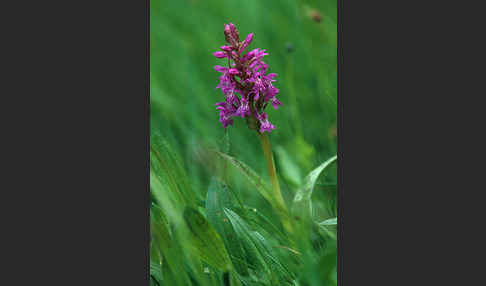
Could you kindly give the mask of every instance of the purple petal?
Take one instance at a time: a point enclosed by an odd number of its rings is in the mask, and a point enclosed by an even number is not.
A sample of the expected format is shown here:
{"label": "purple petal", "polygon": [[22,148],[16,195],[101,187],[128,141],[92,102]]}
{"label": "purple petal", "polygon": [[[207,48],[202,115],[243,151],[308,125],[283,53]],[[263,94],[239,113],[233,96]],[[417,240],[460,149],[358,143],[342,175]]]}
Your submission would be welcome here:
{"label": "purple petal", "polygon": [[223,58],[228,57],[227,53],[220,51],[216,51],[218,52],[214,52],[213,55],[218,58]]}
{"label": "purple petal", "polygon": [[234,75],[239,74],[239,71],[237,69],[233,68],[229,69],[228,72],[229,74],[233,74]]}
{"label": "purple petal", "polygon": [[270,79],[271,79],[277,76],[277,74],[275,73],[271,73],[266,76]]}
{"label": "purple petal", "polygon": [[230,52],[232,51],[232,48],[229,46],[222,46],[220,47],[223,51]]}
{"label": "purple petal", "polygon": [[273,97],[271,100],[272,106],[275,108],[273,109],[278,109],[278,106],[282,104],[276,97]]}
{"label": "purple petal", "polygon": [[271,132],[271,130],[275,129],[274,125],[272,124],[267,120],[268,121],[263,122],[260,126],[260,131],[261,133],[266,132]]}
{"label": "purple petal", "polygon": [[249,33],[243,42],[242,45],[239,50],[240,53],[250,44],[253,38],[254,33],[250,33],[250,35]]}

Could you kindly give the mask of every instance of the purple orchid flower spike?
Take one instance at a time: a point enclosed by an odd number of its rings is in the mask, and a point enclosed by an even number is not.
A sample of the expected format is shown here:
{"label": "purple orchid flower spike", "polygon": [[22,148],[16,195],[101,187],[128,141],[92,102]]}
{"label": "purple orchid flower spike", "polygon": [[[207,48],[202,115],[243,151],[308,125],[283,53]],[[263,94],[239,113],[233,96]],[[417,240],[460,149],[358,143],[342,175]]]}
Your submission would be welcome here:
{"label": "purple orchid flower spike", "polygon": [[271,84],[275,81],[276,73],[267,74],[268,65],[261,59],[267,54],[266,50],[254,49],[244,54],[245,49],[249,46],[253,39],[254,35],[253,33],[248,34],[244,40],[240,41],[239,34],[234,24],[230,23],[224,25],[224,31],[225,39],[227,44],[220,47],[221,50],[213,53],[215,57],[223,59],[228,58],[228,67],[219,66],[215,66],[215,70],[221,73],[220,81],[216,88],[220,88],[225,96],[225,100],[216,104],[217,108],[220,112],[220,121],[224,128],[233,124],[233,117],[238,116],[246,119],[249,127],[261,133],[268,132],[276,128],[268,120],[268,115],[264,111],[269,102],[276,110],[282,103],[275,97],[280,91]]}
{"label": "purple orchid flower spike", "polygon": [[[276,73],[267,73],[269,66],[261,59],[268,54],[264,49],[255,49],[244,52],[251,43],[254,37],[253,33],[248,34],[244,40],[240,41],[239,33],[233,23],[223,25],[226,44],[220,47],[220,50],[213,53],[214,56],[227,62],[227,66],[214,66],[215,70],[221,73],[217,87],[221,89],[225,97],[224,101],[216,103],[216,109],[219,110],[220,121],[224,128],[233,124],[234,117],[240,117],[245,118],[249,128],[255,130],[260,140],[271,180],[275,207],[278,212],[287,212],[285,202],[281,194],[269,138],[269,133],[276,128],[269,120],[265,108],[270,104],[276,109],[282,104],[275,96],[280,92],[273,84]],[[288,219],[289,215],[284,215],[282,219],[283,226],[290,234],[292,231],[292,225]]]}

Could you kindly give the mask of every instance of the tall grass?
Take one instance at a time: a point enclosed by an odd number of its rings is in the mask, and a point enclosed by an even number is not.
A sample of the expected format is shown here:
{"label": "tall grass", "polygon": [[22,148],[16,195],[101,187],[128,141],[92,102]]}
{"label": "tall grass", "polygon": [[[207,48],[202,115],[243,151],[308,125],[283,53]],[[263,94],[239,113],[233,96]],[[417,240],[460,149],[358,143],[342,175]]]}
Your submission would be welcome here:
{"label": "tall grass", "polygon": [[[336,96],[336,1],[245,0],[241,1],[189,0],[168,1],[152,0],[150,4],[150,63],[151,129],[150,158],[151,226],[150,263],[151,285],[336,285],[336,130],[337,101]],[[238,120],[225,131],[220,125],[214,103],[222,99],[221,91],[215,89],[219,75],[212,67],[220,62],[211,55],[224,41],[223,24],[231,21],[236,24],[242,35],[254,32],[253,46],[267,49],[271,54],[264,59],[270,66],[270,71],[278,74],[275,86],[280,89],[279,98],[284,104],[277,110],[268,109],[270,119],[277,129],[270,134],[280,188],[288,210],[284,213],[278,211],[260,142],[254,132],[246,127],[244,120]],[[287,215],[292,227],[291,231],[282,225],[282,215]],[[315,22],[317,12],[323,16],[321,22]]]}

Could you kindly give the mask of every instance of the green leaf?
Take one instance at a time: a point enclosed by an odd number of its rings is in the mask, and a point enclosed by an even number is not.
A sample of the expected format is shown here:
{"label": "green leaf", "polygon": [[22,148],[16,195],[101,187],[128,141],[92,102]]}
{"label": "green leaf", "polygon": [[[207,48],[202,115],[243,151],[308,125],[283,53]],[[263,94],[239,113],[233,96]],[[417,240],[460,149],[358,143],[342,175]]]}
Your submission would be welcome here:
{"label": "green leaf", "polygon": [[225,209],[224,212],[228,218],[232,225],[247,254],[249,264],[251,264],[254,269],[265,272],[267,275],[270,274],[270,270],[261,254],[255,244],[255,243],[250,235],[251,230],[247,224],[235,213],[229,209]]}
{"label": "green leaf", "polygon": [[210,265],[222,271],[226,271],[231,269],[231,262],[224,245],[223,241],[216,231],[198,211],[190,207],[186,207],[183,214],[184,220],[189,230],[190,242],[188,246],[193,252],[196,255],[201,259]]}
{"label": "green leaf", "polygon": [[158,282],[163,281],[162,266],[163,265],[159,264],[158,263],[151,260],[150,263],[150,275],[158,281]]}
{"label": "green leaf", "polygon": [[285,279],[285,282],[289,282],[292,278],[290,273],[279,260],[275,257],[271,246],[268,242],[258,231],[253,231],[249,233],[257,243],[255,244],[271,269],[272,274],[274,279],[280,280],[281,278]]}
{"label": "green leaf", "polygon": [[274,237],[274,238],[282,243],[286,244],[290,243],[288,238],[277,225],[276,225],[260,211],[255,208],[244,205],[243,208],[235,208],[235,212],[246,221],[249,225],[255,229],[261,230],[265,232]]}
{"label": "green leaf", "polygon": [[150,169],[164,187],[173,194],[178,204],[185,206],[186,205],[193,207],[195,207],[197,201],[196,194],[190,186],[186,171],[184,169],[180,157],[175,153],[170,145],[159,135],[151,135],[150,140]]}
{"label": "green leaf", "polygon": [[323,225],[327,226],[332,225],[336,225],[337,223],[337,217],[332,218],[328,219],[327,219],[319,223],[319,225]]}
{"label": "green leaf", "polygon": [[338,239],[337,238],[335,233],[329,229],[329,225],[326,225],[318,223],[319,231],[321,233],[328,236],[334,240]]}
{"label": "green leaf", "polygon": [[310,200],[314,187],[315,184],[318,178],[321,173],[322,172],[334,162],[337,160],[337,156],[335,155],[323,163],[308,174],[304,180],[304,183],[302,187],[298,190],[294,198],[294,203],[297,202],[305,200]]}
{"label": "green leaf", "polygon": [[236,270],[239,274],[247,276],[248,274],[246,264],[247,264],[243,248],[234,231],[224,211],[224,208],[232,208],[233,206],[228,188],[220,181],[213,176],[206,197],[206,215],[208,220],[220,235],[229,254]]}
{"label": "green leaf", "polygon": [[[291,210],[292,217],[295,222],[294,225],[296,225],[296,233],[298,233],[304,237],[308,237],[313,224],[312,215],[313,211],[311,198],[314,187],[317,180],[320,174],[334,162],[335,162],[338,156],[333,156],[309,173],[304,180],[304,183],[301,188],[300,187],[295,195],[292,205]],[[302,241],[303,244],[307,244],[309,242]]]}
{"label": "green leaf", "polygon": [[319,226],[319,230],[323,233],[327,235],[333,239],[336,240],[336,236],[335,232],[337,224],[337,218],[335,217],[333,218],[328,219],[316,224]]}
{"label": "green leaf", "polygon": [[[176,275],[171,275],[175,282],[175,285],[188,285],[189,279],[186,272],[180,272],[178,271],[184,267],[183,257],[181,256],[182,250],[179,244],[173,239],[166,220],[164,212],[159,207],[152,203],[150,210],[150,221],[151,241],[151,245],[158,250],[160,254],[162,254],[165,259],[163,267],[159,263],[160,269],[169,268],[167,273],[178,274]],[[151,261],[155,259],[155,257],[151,257]],[[165,276],[164,276],[164,278],[170,278]]]}
{"label": "green leaf", "polygon": [[156,175],[152,168],[150,170],[150,188],[151,192],[155,198],[155,200],[164,210],[165,215],[175,224],[181,224],[182,220],[181,214],[183,210],[184,204],[177,198],[178,196],[176,193],[171,191],[170,187],[162,182],[160,176]]}
{"label": "green leaf", "polygon": [[150,209],[151,231],[151,235],[153,240],[154,246],[162,250],[169,248],[171,243],[171,236],[168,228],[167,221],[163,212],[159,207],[154,204],[153,203]]}
{"label": "green leaf", "polygon": [[152,238],[151,237],[150,244],[150,275],[159,282],[163,280],[162,270],[163,262],[163,255],[160,249],[160,247],[159,243]]}
{"label": "green leaf", "polygon": [[[244,247],[248,256],[248,260],[253,267],[255,271],[260,273],[259,276],[264,275],[269,281],[273,281],[272,285],[283,285],[292,280],[291,274],[287,270],[274,255],[272,251],[272,247],[261,234],[256,231],[251,230],[247,223],[242,218],[232,211],[226,208],[224,212],[228,217]],[[280,284],[276,282],[280,280]]]}
{"label": "green leaf", "polygon": [[224,160],[228,162],[238,170],[256,189],[271,205],[276,207],[278,205],[272,195],[271,189],[267,183],[253,170],[248,166],[242,162],[233,157],[218,151],[214,151],[214,153]]}

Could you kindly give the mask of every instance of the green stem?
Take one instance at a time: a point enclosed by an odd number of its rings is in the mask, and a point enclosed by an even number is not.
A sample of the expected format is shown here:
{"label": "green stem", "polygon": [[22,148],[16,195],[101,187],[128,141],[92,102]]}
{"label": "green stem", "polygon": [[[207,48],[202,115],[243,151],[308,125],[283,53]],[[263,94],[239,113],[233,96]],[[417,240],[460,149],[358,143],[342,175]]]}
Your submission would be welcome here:
{"label": "green stem", "polygon": [[289,220],[289,216],[287,208],[284,200],[281,194],[278,180],[274,161],[270,142],[269,137],[267,133],[257,133],[260,140],[266,161],[272,186],[273,194],[276,203],[276,207],[282,219],[283,226],[288,232],[292,232],[292,228]]}

